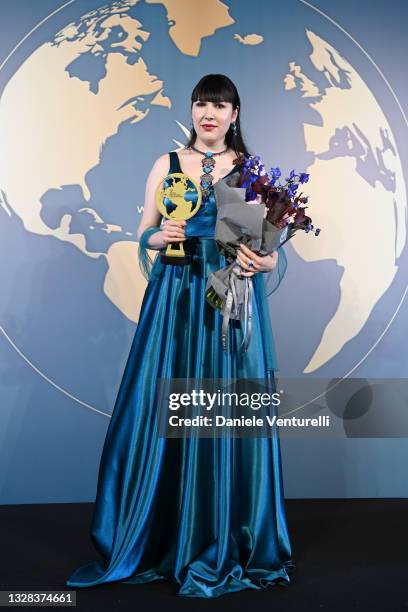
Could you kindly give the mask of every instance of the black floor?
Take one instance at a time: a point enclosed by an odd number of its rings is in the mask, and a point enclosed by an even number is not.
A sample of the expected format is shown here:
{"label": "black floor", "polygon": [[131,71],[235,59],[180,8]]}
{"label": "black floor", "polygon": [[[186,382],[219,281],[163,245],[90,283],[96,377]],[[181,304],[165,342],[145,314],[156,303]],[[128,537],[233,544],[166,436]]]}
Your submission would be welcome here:
{"label": "black floor", "polygon": [[[177,586],[164,581],[138,585],[115,583],[84,589],[77,589],[77,609],[91,612],[129,610],[136,612],[159,610],[231,610],[256,612],[284,610],[339,611],[359,610],[382,611],[408,610],[408,499],[342,500],[324,499],[320,500],[286,500],[286,507],[296,570],[292,574],[292,584],[287,587],[274,586],[261,591],[247,590],[213,599],[186,598],[176,595]],[[98,557],[91,544],[88,533],[93,504],[48,504],[44,505],[10,505],[0,507],[0,590],[68,590],[64,581],[79,566]]]}

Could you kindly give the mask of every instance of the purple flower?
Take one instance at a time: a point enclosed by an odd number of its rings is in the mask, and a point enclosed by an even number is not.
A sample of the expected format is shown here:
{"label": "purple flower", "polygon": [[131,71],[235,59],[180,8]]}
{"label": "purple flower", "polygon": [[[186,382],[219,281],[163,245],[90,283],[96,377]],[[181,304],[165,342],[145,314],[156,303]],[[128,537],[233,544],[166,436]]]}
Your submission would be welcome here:
{"label": "purple flower", "polygon": [[294,197],[297,189],[298,188],[298,184],[290,184],[287,190],[288,193],[290,197]]}
{"label": "purple flower", "polygon": [[281,175],[281,171],[279,167],[273,167],[271,168],[272,180],[275,182]]}
{"label": "purple flower", "polygon": [[[267,220],[277,227],[283,227],[289,224],[296,230],[301,229],[308,233],[312,232],[317,236],[321,232],[320,228],[314,228],[311,218],[305,215],[305,208],[300,203],[307,204],[308,198],[295,195],[300,185],[308,182],[310,175],[304,172],[298,173],[293,168],[290,172],[289,176],[279,182],[278,179],[283,176],[279,167],[271,167],[269,174],[258,155],[239,155],[243,167],[241,171],[240,186],[246,190],[245,197],[247,203],[256,200],[258,193],[263,200],[268,211]],[[292,213],[295,213],[293,222],[290,221]]]}

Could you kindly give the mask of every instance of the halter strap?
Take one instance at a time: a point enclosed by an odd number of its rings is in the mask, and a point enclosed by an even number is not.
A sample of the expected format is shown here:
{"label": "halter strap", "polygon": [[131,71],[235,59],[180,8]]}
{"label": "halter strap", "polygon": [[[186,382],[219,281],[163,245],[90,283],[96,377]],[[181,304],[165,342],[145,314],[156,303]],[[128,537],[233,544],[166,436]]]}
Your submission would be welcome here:
{"label": "halter strap", "polygon": [[181,173],[182,171],[178,155],[176,151],[169,151],[170,161],[169,174],[176,173]]}

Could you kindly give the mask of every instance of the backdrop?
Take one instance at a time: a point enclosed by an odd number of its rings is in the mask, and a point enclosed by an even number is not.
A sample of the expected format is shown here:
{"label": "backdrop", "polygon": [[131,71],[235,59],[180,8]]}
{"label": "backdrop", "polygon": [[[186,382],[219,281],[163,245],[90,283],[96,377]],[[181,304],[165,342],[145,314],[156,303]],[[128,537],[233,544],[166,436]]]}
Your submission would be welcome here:
{"label": "backdrop", "polygon": [[1,250],[0,343],[1,404],[0,419],[0,503],[93,501],[102,445],[138,319],[145,283],[138,266],[136,233],[143,208],[145,180],[156,157],[185,143],[190,123],[190,91],[204,73],[227,73],[240,91],[242,128],[251,150],[262,156],[267,166],[279,166],[286,175],[292,168],[310,173],[307,190],[312,218],[322,230],[320,236],[297,235],[285,248],[289,266],[284,281],[269,303],[283,386],[301,385],[301,401],[313,407],[325,402],[325,391],[336,388],[327,406],[336,425],[336,436],[281,437],[286,497],[407,497],[408,487],[405,471],[408,426],[406,384],[408,365],[407,322],[407,116],[408,86],[404,75],[408,46],[404,25],[408,19],[408,4],[402,0],[295,0],[207,1],[145,0],[0,0],[0,246]]}

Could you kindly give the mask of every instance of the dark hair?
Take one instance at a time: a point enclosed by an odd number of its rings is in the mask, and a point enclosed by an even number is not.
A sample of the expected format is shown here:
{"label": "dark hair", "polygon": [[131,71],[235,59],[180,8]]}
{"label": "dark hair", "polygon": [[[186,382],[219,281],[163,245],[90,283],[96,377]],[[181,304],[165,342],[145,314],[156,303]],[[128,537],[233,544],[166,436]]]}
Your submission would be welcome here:
{"label": "dark hair", "polygon": [[[208,74],[201,78],[194,88],[191,95],[191,107],[196,100],[204,101],[208,101],[213,103],[228,102],[232,104],[233,109],[240,108],[236,120],[236,135],[234,135],[231,125],[225,135],[225,140],[227,147],[233,149],[237,154],[242,153],[248,156],[249,152],[242,136],[240,122],[240,115],[241,103],[237,89],[232,81],[226,76],[222,74]],[[197,136],[194,126],[191,127],[188,143],[184,146],[189,147],[195,143]]]}

